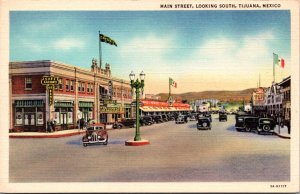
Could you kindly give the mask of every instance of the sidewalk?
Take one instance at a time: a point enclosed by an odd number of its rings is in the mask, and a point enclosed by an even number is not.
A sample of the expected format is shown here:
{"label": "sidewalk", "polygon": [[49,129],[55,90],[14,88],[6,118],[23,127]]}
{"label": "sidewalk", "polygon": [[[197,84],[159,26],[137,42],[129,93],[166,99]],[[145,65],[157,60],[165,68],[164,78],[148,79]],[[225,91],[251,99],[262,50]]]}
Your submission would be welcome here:
{"label": "sidewalk", "polygon": [[278,125],[277,124],[274,130],[276,135],[282,138],[290,139],[290,134],[288,134],[288,128],[285,126],[281,128],[280,126],[280,129]]}
{"label": "sidewalk", "polygon": [[9,133],[9,137],[12,138],[57,138],[70,136],[77,135],[85,133],[85,130],[73,129],[69,129],[71,130],[65,130],[48,133],[44,132],[23,132]]}

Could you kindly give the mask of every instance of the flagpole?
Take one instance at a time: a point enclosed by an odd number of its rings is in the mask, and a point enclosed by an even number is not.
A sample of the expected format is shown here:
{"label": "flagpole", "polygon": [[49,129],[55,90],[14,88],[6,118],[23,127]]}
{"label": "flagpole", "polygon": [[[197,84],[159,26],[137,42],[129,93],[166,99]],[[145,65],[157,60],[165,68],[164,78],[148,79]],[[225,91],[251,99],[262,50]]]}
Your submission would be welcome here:
{"label": "flagpole", "polygon": [[274,61],[275,57],[274,59],[275,56],[275,53],[273,53],[273,81],[275,84],[275,66]]}
{"label": "flagpole", "polygon": [[170,77],[169,80],[169,98],[171,95],[171,90]]}
{"label": "flagpole", "polygon": [[99,62],[100,68],[101,70],[102,62],[102,54],[101,43],[100,34],[100,30],[99,32],[99,37],[98,35],[99,43]]}

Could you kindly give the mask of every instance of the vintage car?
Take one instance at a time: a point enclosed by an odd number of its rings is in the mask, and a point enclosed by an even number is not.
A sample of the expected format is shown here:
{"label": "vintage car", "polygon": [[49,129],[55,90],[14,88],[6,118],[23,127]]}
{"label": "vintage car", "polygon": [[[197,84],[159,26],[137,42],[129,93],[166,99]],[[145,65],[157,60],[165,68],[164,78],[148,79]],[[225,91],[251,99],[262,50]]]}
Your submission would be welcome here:
{"label": "vintage car", "polygon": [[153,119],[155,123],[160,123],[164,122],[162,116],[160,115],[157,115],[153,116]]}
{"label": "vintage car", "polygon": [[244,116],[239,116],[236,118],[236,122],[235,127],[237,131],[245,131],[250,132],[252,130],[256,130],[258,125],[258,120],[259,118],[255,116],[250,116],[242,115]]}
{"label": "vintage car", "polygon": [[198,119],[197,128],[198,130],[203,129],[211,130],[211,122],[209,118],[207,117],[199,117]]}
{"label": "vintage car", "polygon": [[136,123],[136,120],[134,119],[124,119],[119,122],[114,123],[113,126],[114,129],[120,129],[126,127],[131,127],[131,128],[135,127]]}
{"label": "vintage car", "polygon": [[197,116],[193,114],[192,113],[189,117],[189,121],[196,121],[196,118]]}
{"label": "vintage car", "polygon": [[108,143],[108,134],[103,124],[93,124],[88,126],[87,125],[86,134],[83,136],[82,141],[84,147],[85,147],[91,144],[100,144],[107,145]]}
{"label": "vintage car", "polygon": [[143,126],[148,125],[152,125],[154,122],[151,116],[144,116],[140,118],[140,125]]}
{"label": "vintage car", "polygon": [[162,120],[165,122],[169,121],[169,120],[166,114],[162,114],[161,117],[162,115]]}
{"label": "vintage car", "polygon": [[227,121],[227,114],[225,113],[221,113],[220,111],[219,116],[219,121]]}
{"label": "vintage car", "polygon": [[199,118],[203,118],[204,117],[209,119],[211,123],[212,121],[212,117],[210,113],[211,112],[203,112],[199,114],[198,115],[198,121],[199,119]]}
{"label": "vintage car", "polygon": [[260,118],[258,121],[258,125],[257,130],[258,134],[262,134],[265,133],[263,134],[269,133],[273,134],[274,133],[274,129],[276,125],[274,120],[270,118]]}
{"label": "vintage car", "polygon": [[176,125],[177,124],[184,123],[186,122],[186,118],[185,115],[178,115],[178,116],[175,120]]}

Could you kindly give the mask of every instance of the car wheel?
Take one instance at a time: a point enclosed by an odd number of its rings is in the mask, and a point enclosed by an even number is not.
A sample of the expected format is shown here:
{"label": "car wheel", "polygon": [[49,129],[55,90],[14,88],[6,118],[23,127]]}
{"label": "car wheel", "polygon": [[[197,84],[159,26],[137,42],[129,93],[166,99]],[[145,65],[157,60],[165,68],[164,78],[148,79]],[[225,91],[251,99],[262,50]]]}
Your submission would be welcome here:
{"label": "car wheel", "polygon": [[265,132],[269,132],[270,130],[270,126],[269,125],[265,125],[264,124],[263,129]]}
{"label": "car wheel", "polygon": [[206,122],[203,122],[202,126],[205,127],[208,125]]}
{"label": "car wheel", "polygon": [[87,147],[87,144],[85,143],[82,145],[85,147]]}
{"label": "car wheel", "polygon": [[118,129],[121,129],[123,127],[120,125],[118,125]]}
{"label": "car wheel", "polygon": [[251,130],[251,128],[249,127],[247,127],[245,128],[246,132],[250,132]]}
{"label": "car wheel", "polygon": [[108,143],[108,138],[107,136],[105,143],[104,141],[104,145],[107,145]]}

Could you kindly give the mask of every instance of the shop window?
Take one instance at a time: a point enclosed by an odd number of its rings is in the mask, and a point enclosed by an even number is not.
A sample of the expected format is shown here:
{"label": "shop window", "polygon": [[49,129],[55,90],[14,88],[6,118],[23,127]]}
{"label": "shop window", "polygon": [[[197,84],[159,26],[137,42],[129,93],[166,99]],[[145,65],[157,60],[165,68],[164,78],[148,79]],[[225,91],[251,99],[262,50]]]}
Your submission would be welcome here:
{"label": "shop window", "polygon": [[30,77],[25,77],[25,90],[32,90],[32,78]]}
{"label": "shop window", "polygon": [[70,80],[66,80],[66,91],[69,91],[70,89]]}
{"label": "shop window", "polygon": [[15,125],[23,125],[23,112],[22,108],[16,108],[15,113]]}

